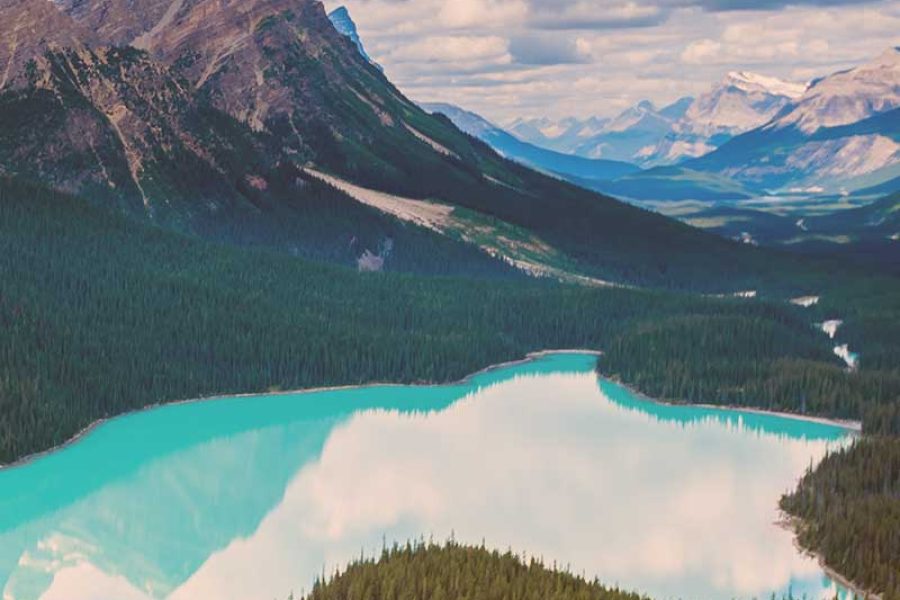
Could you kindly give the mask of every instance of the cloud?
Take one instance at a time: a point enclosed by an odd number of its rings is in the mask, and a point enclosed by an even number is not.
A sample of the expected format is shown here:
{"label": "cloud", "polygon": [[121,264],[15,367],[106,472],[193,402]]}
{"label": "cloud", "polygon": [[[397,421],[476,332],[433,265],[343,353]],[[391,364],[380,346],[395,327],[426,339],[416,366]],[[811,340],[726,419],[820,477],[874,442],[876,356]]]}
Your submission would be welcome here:
{"label": "cloud", "polygon": [[566,30],[581,30],[629,27],[644,27],[659,24],[666,18],[667,11],[659,6],[649,3],[631,1],[627,2],[616,2],[589,0],[548,0],[543,2],[533,1],[531,6],[530,17],[532,23],[538,28]]}
{"label": "cloud", "polygon": [[898,43],[900,4],[893,0],[326,0],[329,10],[345,3],[356,21],[368,51],[386,70],[387,76],[416,100],[454,102],[500,123],[522,116],[610,116],[646,98],[661,106],[685,95],[698,95],[731,70],[747,70],[801,82],[861,63]]}
{"label": "cloud", "polygon": [[388,55],[393,62],[401,62],[430,63],[441,62],[457,64],[461,62],[498,62],[507,63],[511,61],[508,49],[509,43],[504,37],[496,36],[456,35],[458,36],[429,36],[399,47]]}
{"label": "cloud", "polygon": [[721,43],[711,39],[702,39],[689,44],[681,54],[682,61],[691,64],[698,64],[708,62],[720,52],[721,48]]}
{"label": "cloud", "polygon": [[708,11],[758,10],[771,10],[794,6],[812,6],[827,7],[849,5],[871,4],[874,0],[689,0],[689,4],[699,6]]}
{"label": "cloud", "polygon": [[517,63],[527,65],[583,64],[589,61],[587,49],[579,44],[577,39],[561,38],[552,36],[529,34],[512,38],[509,48],[513,58]]}

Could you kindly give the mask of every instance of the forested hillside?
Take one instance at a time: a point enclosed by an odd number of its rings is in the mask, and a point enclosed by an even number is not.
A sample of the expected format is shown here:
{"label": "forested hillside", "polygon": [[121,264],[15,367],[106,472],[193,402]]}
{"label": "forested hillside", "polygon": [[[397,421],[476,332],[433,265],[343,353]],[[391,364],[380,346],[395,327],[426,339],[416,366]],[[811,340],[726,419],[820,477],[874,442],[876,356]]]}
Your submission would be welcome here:
{"label": "forested hillside", "polygon": [[649,319],[614,336],[604,344],[605,356],[598,362],[601,373],[631,385],[652,397],[671,401],[760,408],[806,415],[824,415],[843,419],[862,420],[865,432],[900,435],[900,370],[897,363],[878,365],[877,348],[873,348],[871,367],[852,372],[832,360],[833,352],[818,340],[809,339],[802,324],[792,333],[785,324],[743,315],[692,315]]}
{"label": "forested hillside", "polygon": [[805,546],[821,554],[829,565],[860,585],[881,595],[884,600],[900,599],[900,438],[885,438],[863,439],[849,448],[830,455],[813,471],[808,472],[795,491],[781,500],[783,510],[803,520],[799,524],[799,540]]}
{"label": "forested hillside", "polygon": [[[4,180],[0,187],[0,318],[4,331],[0,344],[0,463],[62,442],[96,419],[151,404],[207,395],[377,381],[449,381],[499,361],[517,358],[537,349],[581,347],[610,350],[610,361],[625,359],[624,344],[632,336],[646,335],[650,323],[709,323],[713,329],[729,322],[737,333],[729,352],[707,352],[704,347],[660,346],[662,354],[632,354],[634,377],[667,380],[665,352],[702,358],[713,371],[730,368],[737,353],[774,356],[840,377],[844,375],[826,337],[812,327],[808,312],[788,304],[713,298],[652,291],[560,285],[549,281],[510,281],[423,277],[385,273],[364,273],[261,250],[248,250],[210,243],[130,221],[114,211],[101,210],[75,198]],[[858,406],[833,403],[832,391],[803,376],[790,384],[807,398],[807,411],[853,417]],[[841,385],[851,399],[869,394],[868,378],[844,377]],[[729,376],[730,384],[750,386],[759,373],[755,368],[741,368]],[[878,332],[865,330],[859,342],[875,346]],[[884,403],[889,386],[876,387],[873,402]]]}

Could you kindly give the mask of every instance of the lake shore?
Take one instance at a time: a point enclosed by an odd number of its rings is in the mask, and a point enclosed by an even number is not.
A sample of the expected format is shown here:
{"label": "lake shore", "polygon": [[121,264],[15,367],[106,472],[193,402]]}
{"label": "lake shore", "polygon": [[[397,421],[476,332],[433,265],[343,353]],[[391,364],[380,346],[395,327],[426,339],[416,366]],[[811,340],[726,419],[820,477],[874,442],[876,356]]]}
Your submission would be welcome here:
{"label": "lake shore", "polygon": [[544,350],[527,353],[523,358],[493,364],[467,375],[460,379],[444,383],[432,382],[399,383],[393,382],[372,382],[361,384],[322,386],[289,390],[278,390],[229,394],[214,394],[188,399],[154,403],[112,416],[95,420],[66,441],[45,450],[28,455],[8,464],[0,465],[0,472],[22,467],[77,443],[97,429],[110,421],[161,408],[222,400],[271,396],[280,396],[306,394],[353,389],[361,389],[391,387],[440,387],[465,384],[475,377],[498,370],[527,363],[548,356],[558,354],[581,354],[601,356],[601,351],[582,349],[561,349],[559,350]]}
{"label": "lake shore", "polygon": [[[94,421],[65,442],[43,451],[28,455],[12,463],[0,466],[0,473],[6,470],[23,467],[44,457],[64,449],[79,442],[99,427],[113,420],[164,407],[231,399],[305,394],[352,389],[364,389],[378,387],[439,387],[465,384],[475,377],[498,370],[524,364],[545,357],[560,354],[583,354],[600,357],[604,354],[601,350],[581,349],[554,349],[530,352],[522,358],[493,364],[467,375],[461,379],[445,383],[429,382],[406,383],[386,382],[372,382],[361,384],[323,386],[290,390],[279,390],[220,395],[215,394],[188,399],[155,403],[136,409]],[[862,428],[860,422],[839,420],[738,406],[720,406],[704,404],[675,403],[651,397],[623,382],[605,378],[624,387],[637,396],[647,401],[663,405],[707,408],[717,410],[764,414],[804,421],[838,426],[859,433]],[[598,372],[599,377],[606,377]]]}
{"label": "lake shore", "polygon": [[771,410],[735,405],[718,405],[703,403],[676,402],[659,399],[649,396],[638,389],[624,382],[610,378],[598,373],[602,377],[626,389],[631,393],[645,401],[660,405],[676,407],[691,407],[751,414],[772,416],[805,422],[836,426],[858,434],[862,434],[862,423],[858,421],[803,415],[788,412]]}
{"label": "lake shore", "polygon": [[882,600],[881,596],[858,585],[828,565],[825,561],[824,556],[810,549],[803,546],[799,541],[799,531],[803,524],[802,519],[781,511],[782,518],[777,521],[776,524],[794,535],[793,542],[796,549],[806,555],[816,560],[820,567],[826,574],[831,579],[849,591],[857,598],[871,600]]}

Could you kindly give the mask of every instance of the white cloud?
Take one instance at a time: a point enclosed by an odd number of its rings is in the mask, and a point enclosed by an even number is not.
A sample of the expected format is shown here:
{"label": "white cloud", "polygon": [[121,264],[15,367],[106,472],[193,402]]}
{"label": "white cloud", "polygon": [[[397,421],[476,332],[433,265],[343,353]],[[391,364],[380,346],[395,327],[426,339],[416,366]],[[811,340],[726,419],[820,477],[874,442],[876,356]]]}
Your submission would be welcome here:
{"label": "white cloud", "polygon": [[645,98],[661,105],[685,95],[697,95],[731,70],[749,70],[800,82],[854,65],[878,55],[885,47],[900,44],[900,4],[891,0],[864,2],[849,0],[684,0],[326,0],[330,10],[343,3],[350,9],[370,54],[385,67],[390,78],[416,100],[454,102],[501,123],[520,116],[610,115]]}

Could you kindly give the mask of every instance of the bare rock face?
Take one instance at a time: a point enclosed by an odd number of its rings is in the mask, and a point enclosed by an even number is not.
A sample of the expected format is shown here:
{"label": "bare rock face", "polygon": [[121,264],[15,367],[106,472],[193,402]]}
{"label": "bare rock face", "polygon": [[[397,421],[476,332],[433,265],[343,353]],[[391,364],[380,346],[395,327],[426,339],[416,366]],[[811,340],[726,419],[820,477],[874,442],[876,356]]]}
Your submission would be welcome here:
{"label": "bare rock face", "polygon": [[83,28],[93,32],[101,44],[121,46],[133,44],[134,39],[157,24],[172,4],[172,0],[56,0],[59,8]]}
{"label": "bare rock face", "polygon": [[[405,98],[333,25],[318,0],[7,0],[0,4],[0,80],[10,92],[0,95],[0,170],[46,181],[59,188],[100,198],[110,197],[154,216],[168,211],[190,221],[198,212],[215,211],[234,202],[258,203],[268,192],[263,173],[294,168],[312,162],[355,176],[379,179],[389,167],[391,181],[410,181],[404,173],[422,174],[419,163],[424,158],[435,173],[444,172],[446,159],[462,160],[458,145],[467,143],[455,129],[430,117]],[[474,176],[468,172],[458,176],[468,180]]]}
{"label": "bare rock face", "polygon": [[[240,176],[230,166],[238,163],[235,147],[239,133],[225,131],[198,104],[188,81],[174,77],[166,66],[152,59],[147,53],[130,47],[117,48],[49,50],[31,62],[29,86],[0,95],[0,162],[15,172],[52,183],[54,188],[90,194],[95,199],[113,199],[130,212],[144,213],[154,217],[167,213],[187,218],[199,211],[215,210],[236,200],[238,195],[229,182]],[[241,142],[245,153],[254,147],[245,135]],[[242,157],[244,165],[252,165],[252,154]],[[19,115],[4,125],[3,115]],[[5,136],[12,142],[3,144]]]}
{"label": "bare rock face", "polygon": [[0,90],[24,82],[26,67],[30,61],[40,56],[50,48],[79,47],[92,44],[97,40],[96,36],[62,12],[50,0],[4,0],[0,5]]}
{"label": "bare rock face", "polygon": [[355,52],[347,52],[347,40],[335,31],[320,2],[313,0],[146,0],[136,3],[131,0],[64,0],[60,6],[66,17],[79,27],[95,32],[95,39],[102,45],[129,45],[145,50],[154,58],[178,71],[219,108],[258,131],[265,129],[267,120],[274,115],[288,121],[305,117],[295,113],[298,107],[310,108],[316,105],[315,87],[319,85],[346,85],[348,71],[353,74],[366,67]]}

